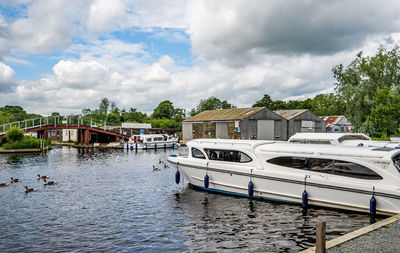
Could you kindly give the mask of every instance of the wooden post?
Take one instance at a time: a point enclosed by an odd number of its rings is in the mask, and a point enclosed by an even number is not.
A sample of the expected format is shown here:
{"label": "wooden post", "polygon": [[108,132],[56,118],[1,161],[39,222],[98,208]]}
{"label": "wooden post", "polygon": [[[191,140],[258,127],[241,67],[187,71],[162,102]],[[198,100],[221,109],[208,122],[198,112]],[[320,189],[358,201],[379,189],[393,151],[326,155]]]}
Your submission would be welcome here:
{"label": "wooden post", "polygon": [[324,221],[317,221],[316,226],[316,253],[326,253],[326,245],[325,238],[326,226],[326,222]]}

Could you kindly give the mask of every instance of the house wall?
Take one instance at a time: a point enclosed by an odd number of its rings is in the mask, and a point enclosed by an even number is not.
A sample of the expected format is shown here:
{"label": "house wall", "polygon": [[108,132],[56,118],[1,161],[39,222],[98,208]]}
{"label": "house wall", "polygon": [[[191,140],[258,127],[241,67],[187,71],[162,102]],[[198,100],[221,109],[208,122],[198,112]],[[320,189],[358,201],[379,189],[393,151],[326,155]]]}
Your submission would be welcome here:
{"label": "house wall", "polygon": [[275,140],[287,140],[287,133],[286,129],[287,125],[287,120],[276,114],[268,109],[264,109],[250,116],[245,118],[240,122],[242,134],[242,139],[258,139],[257,134],[257,120],[274,120],[274,131],[273,135]]}
{"label": "house wall", "polygon": [[193,139],[193,130],[192,123],[190,123],[182,122],[182,138],[184,143],[185,143],[190,140]]}
{"label": "house wall", "polygon": [[[326,125],[325,121],[316,116],[310,111],[305,111],[305,112],[289,120],[288,121],[288,137],[292,136],[293,135],[298,132],[325,132],[326,130]],[[311,127],[308,127],[308,122],[306,121],[312,121]],[[301,121],[305,121],[304,123]]]}
{"label": "house wall", "polygon": [[64,142],[73,141],[77,141],[78,139],[78,129],[63,129],[62,132],[62,141]]}

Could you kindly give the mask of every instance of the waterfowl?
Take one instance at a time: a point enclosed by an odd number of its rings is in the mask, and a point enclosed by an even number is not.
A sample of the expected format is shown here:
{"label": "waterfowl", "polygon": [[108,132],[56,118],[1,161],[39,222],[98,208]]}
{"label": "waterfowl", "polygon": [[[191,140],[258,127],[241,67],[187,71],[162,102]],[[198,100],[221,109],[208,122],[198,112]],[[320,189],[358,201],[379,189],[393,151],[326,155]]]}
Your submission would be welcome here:
{"label": "waterfowl", "polygon": [[164,165],[164,169],[169,168],[169,167],[165,162]]}
{"label": "waterfowl", "polygon": [[36,192],[37,190],[38,189],[32,188],[28,188],[28,186],[24,186],[25,190],[25,193],[32,192]]}
{"label": "waterfowl", "polygon": [[160,160],[159,158],[159,164],[163,163],[162,162],[161,158]]}
{"label": "waterfowl", "polygon": [[43,179],[50,178],[47,176],[43,176],[42,174],[42,176],[39,174],[37,174],[38,180]]}
{"label": "waterfowl", "polygon": [[7,187],[9,184],[10,183],[0,183],[0,187]]}
{"label": "waterfowl", "polygon": [[44,185],[53,185],[57,183],[54,181],[46,181],[46,179],[43,179],[44,183]]}
{"label": "waterfowl", "polygon": [[153,171],[160,171],[160,168],[158,168],[153,165]]}
{"label": "waterfowl", "polygon": [[21,180],[19,179],[15,179],[12,177],[10,177],[10,182],[13,183],[21,182]]}

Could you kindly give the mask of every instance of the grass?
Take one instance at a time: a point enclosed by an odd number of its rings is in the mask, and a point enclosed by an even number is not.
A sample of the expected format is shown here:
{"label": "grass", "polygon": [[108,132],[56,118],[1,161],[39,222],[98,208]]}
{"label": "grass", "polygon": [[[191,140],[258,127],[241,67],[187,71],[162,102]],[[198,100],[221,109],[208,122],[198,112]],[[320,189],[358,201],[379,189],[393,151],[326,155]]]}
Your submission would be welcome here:
{"label": "grass", "polygon": [[[40,148],[40,139],[35,138],[30,136],[24,136],[20,142],[5,143],[1,148],[4,150],[19,149],[39,148]],[[49,146],[51,143],[51,141],[49,140],[44,140],[44,144],[45,146]]]}

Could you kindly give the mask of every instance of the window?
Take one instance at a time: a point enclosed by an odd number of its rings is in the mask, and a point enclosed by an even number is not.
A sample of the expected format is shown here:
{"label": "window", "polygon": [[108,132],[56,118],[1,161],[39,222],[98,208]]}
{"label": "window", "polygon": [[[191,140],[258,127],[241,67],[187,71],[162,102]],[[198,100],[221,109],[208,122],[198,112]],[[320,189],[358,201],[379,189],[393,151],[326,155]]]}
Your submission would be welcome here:
{"label": "window", "polygon": [[205,156],[200,150],[196,148],[192,148],[192,157],[196,158],[205,159]]}
{"label": "window", "polygon": [[252,160],[249,156],[242,152],[238,151],[230,150],[204,149],[208,156],[210,160],[216,160],[233,162],[237,162],[242,163],[251,162]]}
{"label": "window", "polygon": [[162,137],[154,137],[154,139],[152,140],[157,141],[163,141],[164,138]]}
{"label": "window", "polygon": [[395,166],[398,171],[400,172],[400,154],[396,156],[392,159]]}
{"label": "window", "polygon": [[286,167],[297,169],[307,170],[324,173],[355,178],[371,180],[379,180],[383,178],[380,175],[366,167],[352,162],[347,161],[317,158],[298,157],[292,156],[285,156],[281,157],[277,157],[267,160],[267,162],[273,164]]}

